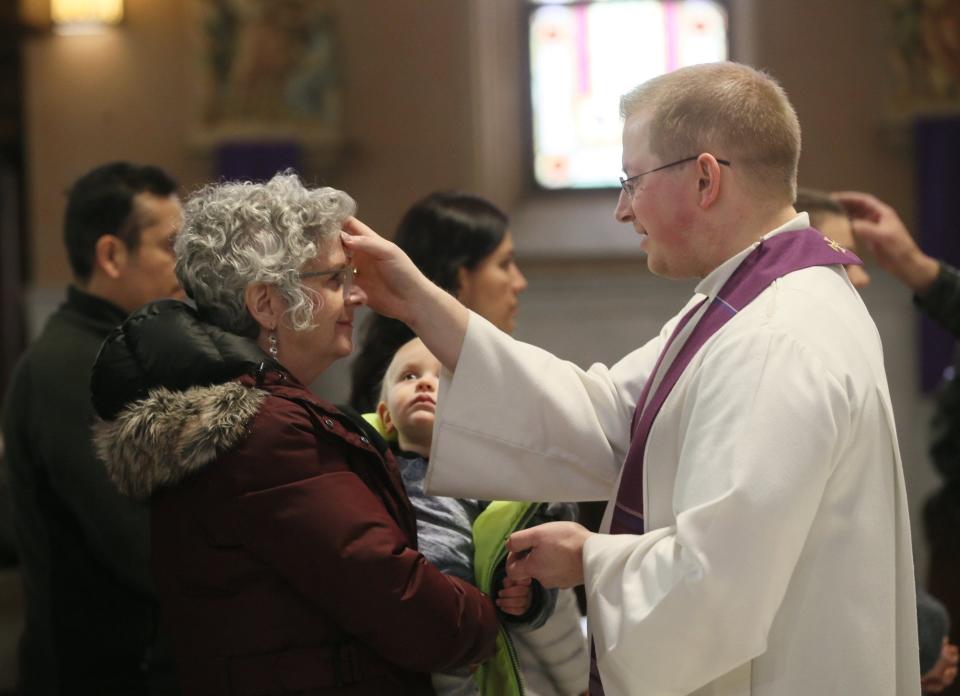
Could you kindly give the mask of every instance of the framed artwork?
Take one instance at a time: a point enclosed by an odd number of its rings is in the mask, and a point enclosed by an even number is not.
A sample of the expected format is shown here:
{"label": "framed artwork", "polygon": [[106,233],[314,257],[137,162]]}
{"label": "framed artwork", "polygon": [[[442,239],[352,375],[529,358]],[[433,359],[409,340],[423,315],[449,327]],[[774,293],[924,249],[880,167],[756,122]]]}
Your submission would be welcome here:
{"label": "framed artwork", "polygon": [[334,10],[328,0],[193,0],[198,48],[199,71],[202,75],[202,111],[197,135],[200,141],[211,144],[227,141],[288,138],[307,146],[328,144],[339,139],[341,118],[341,70]]}
{"label": "framed artwork", "polygon": [[960,4],[954,0],[887,0],[891,3],[895,42],[895,66],[899,79],[898,107],[914,111],[935,111],[943,109],[960,110]]}

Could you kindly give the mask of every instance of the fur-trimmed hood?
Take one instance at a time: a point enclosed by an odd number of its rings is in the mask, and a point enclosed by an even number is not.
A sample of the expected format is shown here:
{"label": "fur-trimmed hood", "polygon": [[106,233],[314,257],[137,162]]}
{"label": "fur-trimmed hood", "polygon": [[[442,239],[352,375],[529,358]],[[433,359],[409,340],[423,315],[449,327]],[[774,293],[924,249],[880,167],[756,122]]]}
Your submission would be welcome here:
{"label": "fur-trimmed hood", "polygon": [[158,388],[151,390],[148,397],[125,407],[113,421],[98,421],[94,427],[94,443],[98,455],[104,463],[112,480],[124,494],[137,499],[146,499],[161,487],[173,485],[212,462],[218,454],[237,446],[247,434],[251,422],[267,395],[266,391],[247,387],[235,381],[218,385],[194,387],[181,391]]}
{"label": "fur-trimmed hood", "polygon": [[91,374],[92,401],[101,420],[94,426],[94,444],[112,479],[124,494],[141,499],[151,496],[159,487],[172,485],[211,462],[221,452],[236,446],[247,433],[250,422],[267,396],[265,392],[236,381],[246,375],[259,375],[284,369],[261,350],[254,341],[225,331],[202,320],[190,305],[174,300],[161,300],[138,309],[106,337]]}

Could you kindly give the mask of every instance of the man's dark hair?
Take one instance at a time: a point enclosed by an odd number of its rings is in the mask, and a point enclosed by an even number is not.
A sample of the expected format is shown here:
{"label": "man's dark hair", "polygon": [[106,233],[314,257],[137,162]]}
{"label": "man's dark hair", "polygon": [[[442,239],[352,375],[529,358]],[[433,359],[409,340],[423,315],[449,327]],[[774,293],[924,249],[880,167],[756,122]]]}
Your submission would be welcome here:
{"label": "man's dark hair", "polygon": [[134,199],[137,194],[148,193],[162,197],[170,196],[176,192],[178,184],[167,174],[155,166],[140,166],[126,162],[114,162],[97,167],[78,179],[69,190],[64,223],[64,239],[71,267],[78,280],[87,281],[93,273],[96,242],[104,235],[111,234],[121,239],[132,252],[140,244],[140,228],[134,210]]}

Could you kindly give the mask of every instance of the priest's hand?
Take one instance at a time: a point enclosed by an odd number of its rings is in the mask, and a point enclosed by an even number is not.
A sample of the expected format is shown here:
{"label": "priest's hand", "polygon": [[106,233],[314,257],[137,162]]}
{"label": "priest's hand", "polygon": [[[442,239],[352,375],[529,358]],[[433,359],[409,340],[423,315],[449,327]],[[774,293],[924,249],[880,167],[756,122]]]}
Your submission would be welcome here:
{"label": "priest's hand", "polygon": [[592,533],[582,526],[572,522],[552,522],[513,533],[508,540],[507,575],[514,580],[518,581],[534,578],[547,588],[570,588],[584,583],[583,560],[583,546]]}
{"label": "priest's hand", "polygon": [[350,217],[344,222],[341,240],[357,272],[355,282],[366,294],[367,304],[378,313],[409,323],[412,310],[419,291],[432,284],[423,275],[408,256],[397,246],[377,233],[355,217]]}
{"label": "priest's hand", "polygon": [[456,298],[427,279],[403,250],[393,243],[383,238],[355,217],[349,217],[343,225],[341,236],[342,243],[356,270],[356,286],[363,292],[363,300],[376,312],[403,321],[423,340],[427,347],[449,371],[455,370],[468,325],[470,313]]}

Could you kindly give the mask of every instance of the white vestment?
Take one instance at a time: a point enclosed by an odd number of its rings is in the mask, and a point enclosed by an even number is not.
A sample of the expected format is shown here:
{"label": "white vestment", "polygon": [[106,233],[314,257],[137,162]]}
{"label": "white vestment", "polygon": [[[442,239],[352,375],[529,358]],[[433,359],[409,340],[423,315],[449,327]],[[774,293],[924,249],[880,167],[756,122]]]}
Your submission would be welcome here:
{"label": "white vestment", "polygon": [[[907,500],[879,336],[867,310],[840,266],[804,268],[777,280],[705,343],[681,376],[654,422],[646,447],[644,474],[645,535],[593,535],[583,550],[589,621],[606,695],[789,696],[901,696],[920,693],[916,607]],[[456,371],[442,379],[427,487],[432,493],[485,499],[614,500],[637,400],[661,350],[683,313],[705,295],[713,298],[752,247],[725,262],[702,281],[690,302],[655,338],[610,368],[595,364],[587,372],[536,347],[518,342],[472,314]],[[808,226],[803,214],[770,235]],[[671,348],[674,353],[700,316],[695,316]]]}

